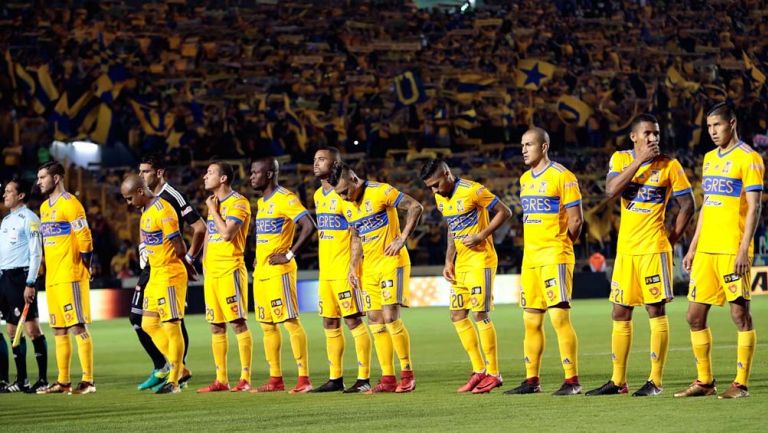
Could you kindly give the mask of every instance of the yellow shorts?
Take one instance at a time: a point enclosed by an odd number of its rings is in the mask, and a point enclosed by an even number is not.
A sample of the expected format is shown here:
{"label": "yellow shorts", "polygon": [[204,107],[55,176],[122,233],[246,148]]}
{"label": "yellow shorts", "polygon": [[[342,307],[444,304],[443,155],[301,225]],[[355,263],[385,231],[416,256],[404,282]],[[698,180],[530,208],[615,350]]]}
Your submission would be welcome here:
{"label": "yellow shorts", "polygon": [[459,272],[455,274],[456,282],[451,286],[450,293],[450,310],[470,310],[474,312],[489,312],[493,310],[493,286],[496,270],[491,268],[480,268],[480,269],[464,272]]}
{"label": "yellow shorts", "polygon": [[75,325],[91,323],[89,284],[89,279],[86,277],[79,281],[56,284],[46,287],[46,294],[49,313],[49,322],[51,327],[56,328],[68,328]]}
{"label": "yellow shorts", "polygon": [[363,297],[359,290],[354,290],[346,278],[336,280],[320,280],[318,288],[319,292],[319,313],[321,317],[330,318],[338,318],[350,316],[364,312],[363,303]]}
{"label": "yellow shorts", "polygon": [[736,255],[720,254],[696,253],[692,266],[690,278],[688,300],[694,302],[705,304],[722,306],[726,301],[732,302],[741,297],[747,300],[751,300],[751,270],[744,277],[734,274],[734,267],[736,259]]}
{"label": "yellow shorts", "polygon": [[253,288],[256,311],[256,317],[258,321],[269,323],[279,323],[291,319],[298,318],[299,315],[297,293],[297,274],[295,270],[281,275],[277,275],[267,279],[254,279]]}
{"label": "yellow shorts", "polygon": [[673,298],[672,261],[672,252],[663,252],[640,255],[632,255],[618,254],[614,263],[609,300],[615,304],[632,307],[663,302],[670,302]]}
{"label": "yellow shorts", "polygon": [[187,274],[183,273],[172,277],[157,277],[151,278],[146,287],[144,293],[144,300],[143,311],[159,314],[160,320],[164,322],[183,318],[185,310],[187,286]]}
{"label": "yellow shorts", "polygon": [[371,272],[362,276],[362,293],[366,311],[372,311],[381,310],[384,305],[399,305],[403,307],[408,307],[410,292],[409,288],[410,276],[410,265],[406,266],[398,267],[390,271],[382,272]]}
{"label": "yellow shorts", "polygon": [[231,274],[220,277],[205,276],[204,285],[204,293],[206,308],[206,320],[210,323],[220,323],[231,322],[235,320],[247,318],[248,304],[247,272],[244,266],[236,270]]}
{"label": "yellow shorts", "polygon": [[522,289],[520,301],[521,307],[534,309],[543,310],[561,303],[570,303],[572,291],[573,270],[574,264],[555,264],[531,268],[522,268],[521,279]]}

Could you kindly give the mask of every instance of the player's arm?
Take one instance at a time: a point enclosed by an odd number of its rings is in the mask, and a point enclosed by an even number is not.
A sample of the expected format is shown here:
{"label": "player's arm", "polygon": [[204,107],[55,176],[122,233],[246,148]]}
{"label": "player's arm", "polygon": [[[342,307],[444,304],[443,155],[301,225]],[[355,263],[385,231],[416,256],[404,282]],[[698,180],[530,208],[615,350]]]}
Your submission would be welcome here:
{"label": "player's arm", "polygon": [[697,223],[693,238],[690,243],[688,251],[683,259],[683,266],[686,271],[690,273],[700,234],[701,231],[704,212],[704,207],[703,205],[699,212]]}
{"label": "player's arm", "polygon": [[24,294],[25,302],[30,304],[34,300],[35,294],[35,285],[41,265],[43,253],[42,252],[42,242],[39,229],[40,223],[38,219],[32,220],[28,220],[25,228],[27,232],[29,259],[28,267],[29,267]]}
{"label": "player's arm", "polygon": [[219,233],[222,240],[229,241],[233,239],[243,223],[244,221],[234,216],[228,216],[225,222],[219,211],[219,202],[215,195],[212,195],[205,200],[208,207],[209,214],[212,218],[215,224],[216,229]]}
{"label": "player's arm", "polygon": [[348,273],[348,280],[351,286],[356,289],[360,288],[360,280],[359,271],[363,256],[362,242],[356,229],[350,226],[351,240],[351,255]]}
{"label": "player's arm", "polygon": [[299,234],[297,239],[292,245],[290,250],[286,252],[280,252],[271,254],[268,258],[268,260],[271,265],[275,265],[287,263],[302,249],[316,229],[316,226],[314,221],[307,211],[303,211],[294,222],[299,226]]}
{"label": "player's arm", "polygon": [[423,206],[413,198],[401,192],[394,204],[397,209],[406,212],[406,216],[405,225],[399,237],[394,239],[385,249],[385,254],[389,256],[397,255],[405,243],[406,240],[414,230],[423,212]]}
{"label": "player's arm", "polygon": [[192,231],[192,236],[190,246],[188,252],[188,260],[192,259],[193,261],[197,259],[200,255],[202,251],[204,241],[206,232],[206,227],[205,223],[202,218],[198,218],[194,223],[190,224]]}
{"label": "player's arm", "polygon": [[494,214],[487,227],[476,234],[467,236],[462,240],[462,244],[470,248],[477,246],[506,222],[512,215],[512,213],[508,206],[507,206],[495,197],[493,199],[493,205],[489,210]]}
{"label": "player's arm", "polygon": [[[171,195],[176,202],[174,207],[179,210],[181,217],[189,226],[192,232],[191,242],[185,260],[188,263],[192,264],[201,256],[204,241],[207,229],[205,222],[197,210],[190,204],[185,195],[179,193],[180,198],[175,195]],[[178,222],[181,226],[181,221]]]}
{"label": "player's arm", "polygon": [[676,218],[674,226],[668,235],[668,239],[671,245],[674,245],[680,239],[687,228],[694,213],[695,209],[695,200],[691,191],[674,198],[679,203],[680,209]]}
{"label": "player's arm", "polygon": [[745,275],[749,270],[752,264],[749,255],[749,248],[753,241],[758,220],[759,221],[761,210],[761,203],[762,191],[746,191],[747,212],[745,222],[744,232],[741,240],[736,258],[734,272],[738,275]]}
{"label": "player's arm", "polygon": [[78,250],[80,253],[84,266],[90,271],[93,254],[93,241],[91,232],[88,225],[84,209],[81,204],[76,203],[75,213],[69,222],[75,233],[75,237],[78,245]]}
{"label": "player's arm", "polygon": [[455,281],[455,258],[457,253],[455,243],[454,237],[452,232],[449,227],[447,231],[447,236],[446,257],[444,266],[443,275],[445,279],[452,283]]}
{"label": "player's arm", "polygon": [[579,238],[582,229],[583,223],[583,210],[580,201],[578,203],[572,206],[566,207],[566,212],[568,224],[568,236],[571,241],[574,242]]}
{"label": "player's arm", "polygon": [[[606,197],[610,199],[614,198],[621,194],[631,181],[643,163],[651,160],[659,155],[659,146],[641,146],[637,151],[636,157],[629,165],[619,172],[613,170],[613,160],[611,163],[611,168],[606,179]],[[613,156],[618,155],[618,153]]]}

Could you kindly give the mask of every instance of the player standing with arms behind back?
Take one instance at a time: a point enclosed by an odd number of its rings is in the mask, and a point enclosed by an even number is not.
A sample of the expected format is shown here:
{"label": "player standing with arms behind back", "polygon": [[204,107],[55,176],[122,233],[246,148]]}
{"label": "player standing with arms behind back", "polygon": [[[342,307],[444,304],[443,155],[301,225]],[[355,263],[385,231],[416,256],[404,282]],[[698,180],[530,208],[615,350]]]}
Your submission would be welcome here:
{"label": "player standing with arms behind back", "polygon": [[[88,394],[96,391],[93,376],[93,341],[86,327],[91,322],[90,305],[90,265],[93,254],[93,242],[83,206],[76,198],[64,189],[64,168],[59,162],[52,161],[40,166],[37,176],[37,185],[46,199],[41,206],[40,212],[46,273],[46,292],[49,314],[49,322],[54,331],[58,372],[58,380],[47,387],[37,390],[38,394],[68,393],[73,394]],[[72,351],[70,333],[75,337],[82,373],[82,381],[72,390],[70,379],[70,366]]]}
{"label": "player standing with arms behind back", "polygon": [[691,332],[691,341],[698,374],[696,380],[686,389],[676,393],[675,397],[707,396],[717,394],[711,364],[712,335],[707,325],[707,316],[712,305],[722,306],[728,300],[732,319],[738,330],[737,345],[737,371],[735,381],[718,397],[724,399],[749,397],[748,384],[756,343],[756,335],[750,311],[751,287],[750,271],[753,259],[753,239],[761,210],[761,197],[764,186],[764,163],[760,154],[738,138],[736,115],[733,108],[722,102],[711,109],[706,118],[708,131],[717,148],[707,153],[704,158],[702,187],[704,198],[695,233],[683,262],[685,269],[691,274],[688,298],[689,302],[687,317]]}
{"label": "player standing with arms behind back", "polygon": [[574,260],[573,243],[580,235],[583,219],[580,193],[576,177],[562,165],[551,161],[548,156],[550,141],[548,133],[540,128],[531,128],[521,138],[524,163],[531,168],[520,177],[520,194],[523,211],[524,237],[524,253],[521,277],[522,290],[520,303],[524,310],[523,314],[525,331],[524,348],[526,379],[517,387],[503,394],[528,394],[541,392],[539,371],[545,340],[543,324],[544,313],[549,312],[550,319],[557,336],[561,362],[565,373],[565,381],[553,395],[573,395],[581,392],[578,376],[578,343],[570,315]]}
{"label": "player standing with arms behind back", "polygon": [[[458,392],[486,393],[503,384],[499,370],[496,331],[490,316],[493,306],[493,285],[498,262],[492,235],[511,215],[511,210],[481,184],[455,177],[445,161],[437,158],[426,162],[421,171],[420,177],[434,194],[438,209],[447,221],[448,227],[446,259],[443,276],[452,284],[450,298],[450,316],[460,340],[470,359],[473,371],[468,382],[459,388]],[[479,334],[468,317],[471,309]],[[488,218],[490,213],[494,213],[493,219]]]}

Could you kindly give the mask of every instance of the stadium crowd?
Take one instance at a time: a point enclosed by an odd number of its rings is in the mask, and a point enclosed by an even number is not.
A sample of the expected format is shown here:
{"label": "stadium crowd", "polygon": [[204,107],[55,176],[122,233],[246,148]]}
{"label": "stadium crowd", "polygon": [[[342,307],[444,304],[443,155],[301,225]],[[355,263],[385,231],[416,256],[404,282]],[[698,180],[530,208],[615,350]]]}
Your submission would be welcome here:
{"label": "stadium crowd", "polygon": [[[206,161],[216,158],[239,161],[243,168],[251,155],[266,152],[280,156],[283,182],[311,209],[316,182],[310,165],[316,145],[334,145],[343,150],[346,159],[370,180],[387,180],[425,204],[424,216],[410,245],[414,264],[443,264],[445,234],[439,213],[415,174],[424,159],[443,155],[458,171],[490,187],[519,215],[518,179],[524,168],[517,143],[531,123],[545,128],[552,136],[554,158],[577,174],[583,194],[587,229],[575,251],[582,260],[600,249],[607,258],[614,255],[618,208],[603,199],[608,158],[615,149],[628,148],[627,127],[634,114],[650,111],[660,120],[663,149],[681,160],[701,197],[699,184],[702,154],[714,146],[704,130],[703,112],[713,104],[729,99],[737,108],[741,138],[763,152],[768,146],[768,100],[765,89],[768,2],[761,0],[723,1],[486,1],[483,10],[462,12],[448,8],[419,9],[410,1],[367,1],[311,2],[169,0],[151,3],[124,1],[19,1],[0,4],[0,47],[4,53],[0,75],[0,141],[3,180],[18,171],[31,179],[39,165],[51,159],[51,142],[90,139],[102,145],[102,170],[76,176],[92,228],[101,275],[127,276],[137,272],[135,254],[124,240],[135,239],[134,225],[118,193],[123,173],[135,170],[142,156],[164,153],[171,169],[171,181],[204,207],[202,176]],[[515,217],[494,236],[503,270],[519,268],[522,255],[522,224]],[[767,258],[765,217],[759,226],[756,255]],[[307,249],[300,259],[302,269],[316,264],[316,250]],[[244,181],[239,191],[254,197]]]}

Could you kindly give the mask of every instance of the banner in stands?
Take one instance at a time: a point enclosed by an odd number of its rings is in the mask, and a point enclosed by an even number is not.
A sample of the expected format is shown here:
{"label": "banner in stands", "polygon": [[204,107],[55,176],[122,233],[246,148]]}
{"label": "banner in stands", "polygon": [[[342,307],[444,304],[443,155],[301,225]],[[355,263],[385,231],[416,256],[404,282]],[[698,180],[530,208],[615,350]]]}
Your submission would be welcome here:
{"label": "banner in stands", "polygon": [[[95,289],[90,292],[91,311],[93,320],[104,320],[127,316],[130,309],[130,303],[133,291],[129,289]],[[443,277],[413,277],[410,284],[411,298],[411,307],[429,307],[448,306],[450,298],[450,284]],[[513,304],[519,301],[519,274],[505,274],[496,276],[494,287],[494,304]],[[300,312],[316,312],[318,308],[317,280],[299,280],[297,290]],[[760,266],[752,268],[752,279],[751,286],[753,295],[763,295],[768,294],[768,266]],[[202,286],[192,286],[188,292],[188,314],[203,314],[203,299]],[[38,304],[41,322],[48,323],[48,313],[45,292],[39,292],[38,297]]]}

